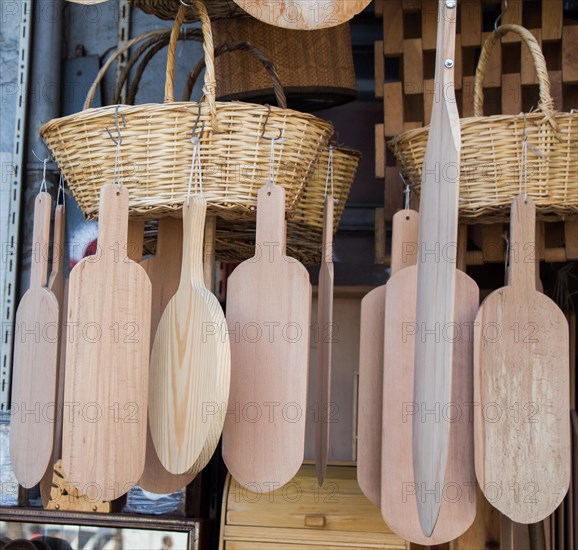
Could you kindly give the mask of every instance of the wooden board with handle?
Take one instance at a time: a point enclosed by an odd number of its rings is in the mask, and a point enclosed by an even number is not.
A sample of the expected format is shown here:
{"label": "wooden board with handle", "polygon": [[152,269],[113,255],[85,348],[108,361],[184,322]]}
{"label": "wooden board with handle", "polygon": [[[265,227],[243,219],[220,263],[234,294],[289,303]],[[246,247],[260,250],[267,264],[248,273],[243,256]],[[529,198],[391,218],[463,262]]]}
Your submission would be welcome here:
{"label": "wooden board with handle", "polygon": [[[360,342],[359,367],[357,480],[364,494],[377,506],[381,507],[382,431],[384,347],[384,320],[387,285],[383,285],[370,291],[361,301]],[[418,214],[412,210],[404,210],[393,215],[391,276],[401,269],[416,262]]]}
{"label": "wooden board with handle", "polygon": [[511,215],[509,285],[491,293],[484,301],[477,315],[474,336],[475,390],[474,401],[480,404],[475,410],[475,460],[477,479],[487,498],[501,512],[517,523],[536,523],[551,514],[561,502],[568,489],[570,477],[569,372],[569,333],[567,319],[555,303],[536,289],[535,205],[530,198],[520,195],[513,200]]}
{"label": "wooden board with handle", "polygon": [[236,335],[231,340],[231,389],[223,436],[223,458],[231,474],[241,485],[255,491],[269,492],[288,482],[297,472],[303,461],[304,450],[311,295],[311,287],[307,270],[297,261],[285,255],[284,189],[272,183],[264,186],[258,191],[256,242],[256,255],[238,266],[229,277],[227,287],[227,321],[230,332]]}
{"label": "wooden board with handle", "polygon": [[[424,536],[419,519],[417,500],[422,497],[422,491],[414,477],[412,465],[412,420],[415,415],[422,415],[423,411],[413,398],[415,341],[419,334],[416,318],[416,295],[418,268],[414,265],[395,273],[386,285],[384,328],[383,412],[382,437],[381,506],[383,518],[393,531],[414,543],[428,546],[445,543],[458,537],[470,527],[476,517],[476,484],[474,468],[473,427],[471,415],[473,363],[473,324],[479,303],[479,292],[476,283],[462,271],[457,271],[454,327],[443,336],[454,341],[452,385],[449,405],[437,411],[437,421],[449,424],[448,456],[444,486],[439,493],[441,500],[439,517],[431,536]],[[410,213],[412,217],[417,218],[417,213]]]}
{"label": "wooden board with handle", "polygon": [[50,194],[41,191],[35,199],[31,262],[30,285],[21,300],[17,310],[15,324],[13,376],[12,385],[12,402],[10,432],[10,454],[14,473],[19,483],[26,488],[31,488],[41,480],[52,457],[56,392],[57,388],[59,305],[54,293],[47,288],[51,211],[52,200]]}
{"label": "wooden board with handle", "polygon": [[284,28],[298,30],[312,30],[332,27],[345,23],[368,6],[371,0],[341,0],[336,2],[332,0],[301,0],[297,2],[272,2],[268,0],[234,0],[242,9],[255,18],[268,24]]}
{"label": "wooden board with handle", "polygon": [[99,500],[113,500],[125,493],[137,482],[143,471],[145,457],[150,325],[151,285],[145,270],[127,257],[128,205],[128,189],[114,184],[104,184],[100,196],[97,255],[82,259],[71,271],[69,281],[65,390],[65,402],[73,405],[63,415],[63,468],[69,480],[87,497]]}
{"label": "wooden board with handle", "polygon": [[[422,187],[420,210],[416,321],[421,333],[415,340],[414,402],[424,411],[434,411],[449,405],[452,385],[451,381],[454,346],[450,339],[436,336],[437,332],[451,326],[454,321],[454,301],[456,289],[456,263],[451,250],[457,241],[460,149],[461,141],[459,115],[455,98],[454,81],[455,38],[457,3],[453,0],[439,0],[435,77],[435,87],[437,94],[433,102],[429,132],[422,173]],[[431,536],[438,517],[442,500],[435,489],[444,487],[444,478],[447,464],[450,423],[437,421],[435,414],[423,415],[413,415],[413,465],[415,482],[422,490],[417,501],[418,511],[423,534],[427,537]]]}
{"label": "wooden board with handle", "polygon": [[334,280],[333,251],[333,242],[334,200],[332,194],[328,194],[325,199],[324,214],[322,260],[319,275],[317,327],[317,381],[316,386],[318,414],[315,428],[316,472],[319,485],[323,485],[327,465],[329,450],[329,430],[331,387],[331,370],[333,327],[333,302]]}
{"label": "wooden board with handle", "polygon": [[195,464],[201,454],[214,421],[219,418],[217,411],[226,405],[218,402],[222,394],[222,388],[228,386],[230,375],[230,349],[224,314],[216,297],[205,287],[203,273],[203,238],[207,204],[202,197],[192,197],[183,208],[183,252],[180,282],[177,291],[166,307],[158,326],[152,347],[149,392],[149,422],[152,439],[159,459],[164,468],[173,474],[187,474]]}

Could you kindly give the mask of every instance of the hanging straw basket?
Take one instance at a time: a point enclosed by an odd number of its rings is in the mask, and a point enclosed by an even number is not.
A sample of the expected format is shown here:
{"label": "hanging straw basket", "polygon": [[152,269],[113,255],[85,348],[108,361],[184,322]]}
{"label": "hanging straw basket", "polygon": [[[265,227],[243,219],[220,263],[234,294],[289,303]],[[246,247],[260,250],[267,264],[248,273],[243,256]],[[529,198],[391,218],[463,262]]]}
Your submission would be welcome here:
{"label": "hanging straw basket", "polygon": [[[526,190],[536,204],[538,218],[545,220],[560,220],[578,215],[578,112],[563,113],[555,110],[550,92],[550,84],[545,60],[539,45],[531,33],[522,27],[510,24],[501,26],[484,42],[475,77],[474,102],[474,117],[461,119],[461,147],[459,212],[461,221],[467,223],[490,223],[508,220],[512,197]],[[529,49],[535,66],[539,83],[540,101],[536,110],[513,116],[509,115],[483,116],[484,94],[482,84],[493,45],[507,32],[517,33]],[[388,144],[419,194],[422,166],[426,149],[429,126],[404,132]]]}
{"label": "hanging straw basket", "polygon": [[[223,217],[235,220],[253,216],[258,190],[264,183],[270,166],[270,141],[263,137],[278,137],[281,133],[285,141],[277,144],[274,165],[277,183],[285,188],[287,211],[293,210],[321,152],[326,148],[333,131],[330,124],[313,116],[290,110],[238,102],[216,102],[212,35],[210,22],[201,0],[192,0],[201,16],[206,67],[204,82],[205,100],[200,102],[175,102],[173,93],[175,50],[186,8],[182,6],[173,25],[168,51],[164,103],[89,109],[94,92],[109,64],[104,65],[88,95],[84,112],[47,122],[40,131],[66,179],[79,206],[88,219],[97,218],[99,190],[102,185],[113,180],[116,145],[107,130],[115,137],[121,136],[121,166],[122,182],[130,191],[130,214],[132,219],[155,219],[180,209],[186,196],[193,149],[192,136],[201,137],[200,155],[203,172],[203,192],[211,211]],[[200,189],[195,181],[191,193],[199,193]],[[115,123],[120,123],[117,133]]]}
{"label": "hanging straw basket", "polygon": [[[181,6],[180,0],[129,0],[130,4],[140,9],[147,14],[154,15],[165,20],[174,20]],[[205,3],[209,17],[213,20],[224,18],[235,17],[247,14],[232,0],[208,0]],[[185,19],[186,23],[194,22],[199,20],[199,16],[195,10],[191,9],[186,12]]]}

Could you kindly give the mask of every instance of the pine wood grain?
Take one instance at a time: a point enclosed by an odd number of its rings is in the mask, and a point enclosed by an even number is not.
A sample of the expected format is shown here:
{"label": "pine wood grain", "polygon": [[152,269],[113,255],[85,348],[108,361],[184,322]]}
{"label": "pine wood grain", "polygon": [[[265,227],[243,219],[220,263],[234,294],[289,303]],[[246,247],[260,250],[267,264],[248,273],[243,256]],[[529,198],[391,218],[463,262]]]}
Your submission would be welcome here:
{"label": "pine wood grain", "polygon": [[128,207],[128,189],[107,183],[101,188],[99,214],[98,250],[96,255],[81,260],[71,271],[69,283],[65,389],[65,402],[72,404],[64,413],[63,428],[63,469],[70,481],[85,495],[95,500],[112,500],[127,492],[142,474],[145,454],[150,325],[151,284],[144,270],[127,256]]}
{"label": "pine wood grain", "polygon": [[58,368],[58,349],[59,305],[54,293],[46,287],[50,236],[51,198],[47,192],[40,192],[35,199],[31,260],[30,285],[20,302],[16,313],[12,389],[12,409],[10,433],[10,453],[13,470],[19,483],[26,488],[31,488],[40,481],[49,466],[52,455]]}
{"label": "pine wood grain", "polygon": [[223,458],[228,469],[241,485],[267,492],[287,483],[296,473],[303,460],[304,447],[311,294],[308,272],[299,262],[285,255],[284,189],[273,184],[259,189],[257,212],[256,255],[238,266],[229,277],[227,287],[227,323],[230,331],[235,331],[235,338],[231,338],[231,390],[223,435]]}
{"label": "pine wood grain", "polygon": [[185,474],[191,469],[201,454],[213,423],[222,419],[224,404],[220,401],[222,388],[228,389],[230,368],[230,347],[222,309],[216,297],[205,287],[203,272],[203,240],[206,212],[206,200],[195,196],[183,209],[183,250],[181,275],[178,289],[164,310],[156,332],[151,353],[151,364],[149,388],[149,422],[152,439],[160,462],[172,474]]}
{"label": "pine wood grain", "polygon": [[548,297],[536,291],[535,205],[521,195],[513,200],[510,235],[510,285],[492,292],[484,301],[476,318],[474,334],[474,401],[481,404],[475,411],[476,472],[478,481],[493,506],[517,523],[536,523],[551,514],[562,500],[568,488],[570,475],[569,404],[568,386],[569,382],[569,347],[568,324],[564,315]]}

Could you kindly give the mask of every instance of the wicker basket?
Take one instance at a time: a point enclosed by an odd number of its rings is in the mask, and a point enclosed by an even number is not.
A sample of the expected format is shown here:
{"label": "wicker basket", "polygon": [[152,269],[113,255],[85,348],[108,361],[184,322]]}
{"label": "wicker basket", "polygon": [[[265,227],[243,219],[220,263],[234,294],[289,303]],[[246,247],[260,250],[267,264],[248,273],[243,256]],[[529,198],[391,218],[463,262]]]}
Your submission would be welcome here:
{"label": "wicker basket", "polygon": [[[98,78],[89,92],[84,112],[47,122],[39,131],[51,150],[81,209],[88,219],[97,218],[99,189],[105,183],[113,180],[116,145],[107,132],[107,128],[114,129],[116,112],[124,118],[126,125],[122,127],[121,168],[123,183],[130,191],[130,214],[132,219],[154,219],[173,213],[181,208],[186,195],[193,148],[191,133],[201,137],[201,163],[203,167],[203,191],[210,210],[220,216],[235,220],[253,216],[258,189],[262,186],[269,171],[270,143],[264,136],[277,136],[281,131],[286,141],[278,144],[275,165],[277,183],[285,188],[287,211],[293,210],[321,152],[326,148],[333,130],[330,124],[313,116],[290,110],[238,102],[216,102],[212,35],[210,22],[201,0],[192,0],[201,14],[206,65],[204,84],[205,101],[199,102],[174,102],[174,64],[175,50],[186,8],[180,9],[171,33],[168,52],[165,88],[165,103],[88,109],[98,82]],[[99,79],[111,64],[112,57],[100,70]],[[198,182],[194,182],[192,193],[199,193]]]}
{"label": "wicker basket", "polygon": [[[180,0],[129,0],[131,4],[148,14],[154,15],[165,20],[173,20],[175,19],[181,5]],[[246,13],[232,0],[206,0],[206,6],[209,17],[213,20],[244,15]],[[185,23],[194,22],[199,20],[196,10],[191,9],[186,12]]]}
{"label": "wicker basket", "polygon": [[[461,119],[461,149],[459,215],[463,223],[489,223],[508,220],[512,197],[526,190],[536,204],[538,218],[545,220],[560,220],[578,215],[578,112],[566,113],[555,111],[553,103],[545,60],[540,47],[531,33],[522,27],[510,24],[499,27],[484,43],[476,73],[474,95],[474,117]],[[514,115],[483,116],[483,79],[492,49],[498,38],[509,31],[518,34],[531,52],[539,81],[540,101],[536,111]],[[402,165],[407,176],[419,192],[422,166],[428,137],[428,126],[403,133],[388,144]]]}
{"label": "wicker basket", "polygon": [[[248,41],[264,52],[272,61],[277,69],[291,108],[308,112],[336,106],[354,100],[356,96],[356,81],[349,24],[345,23],[336,27],[311,31],[289,30],[269,25],[251,17],[232,18],[214,21],[214,35],[216,44],[231,41]],[[234,54],[218,59],[215,66],[218,83],[222,83],[218,91],[218,99],[223,100],[241,100],[262,103],[272,102],[273,94],[270,82],[258,67],[254,59]]]}

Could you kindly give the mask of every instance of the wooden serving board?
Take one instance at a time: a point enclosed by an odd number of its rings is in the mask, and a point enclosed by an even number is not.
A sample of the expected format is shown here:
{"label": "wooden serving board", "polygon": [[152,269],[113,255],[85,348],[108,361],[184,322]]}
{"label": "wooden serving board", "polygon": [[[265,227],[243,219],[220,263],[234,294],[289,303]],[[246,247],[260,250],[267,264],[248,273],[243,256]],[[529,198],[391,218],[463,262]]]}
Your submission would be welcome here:
{"label": "wooden serving board", "polygon": [[113,500],[127,492],[139,479],[143,470],[145,453],[150,326],[151,284],[144,270],[127,256],[128,204],[128,190],[115,184],[105,184],[101,189],[100,199],[97,254],[83,259],[71,270],[69,282],[65,391],[65,402],[73,404],[65,411],[63,425],[63,468],[69,480],[85,495],[96,500]]}
{"label": "wooden serving board", "polygon": [[230,374],[230,346],[223,312],[217,298],[205,287],[203,273],[203,237],[206,213],[206,200],[195,196],[183,209],[183,251],[181,277],[177,292],[169,302],[158,325],[151,354],[151,366],[149,390],[149,422],[152,439],[159,459],[164,468],[173,474],[184,474],[189,472],[200,456],[214,422],[222,419],[216,412],[225,404],[218,402],[222,395],[222,388],[228,386]]}
{"label": "wooden serving board", "polygon": [[327,465],[329,449],[329,421],[331,390],[331,378],[333,306],[334,277],[333,254],[333,243],[334,199],[330,193],[325,199],[324,216],[322,261],[319,274],[317,328],[317,382],[316,386],[318,413],[315,435],[316,449],[316,472],[319,485],[323,485]]}
{"label": "wooden serving board", "polygon": [[234,0],[238,5],[250,15],[268,24],[284,28],[298,30],[312,30],[333,27],[348,21],[370,4],[371,0],[300,0],[296,2],[272,2],[268,0]]}
{"label": "wooden serving board", "polygon": [[474,401],[481,404],[475,410],[475,462],[478,481],[490,503],[516,523],[536,523],[554,512],[566,494],[570,479],[569,368],[569,333],[567,318],[553,301],[536,290],[535,206],[531,199],[521,195],[513,200],[511,217],[509,285],[495,291],[485,299],[477,315],[474,336],[475,387]]}
{"label": "wooden serving board", "polygon": [[54,293],[47,288],[51,211],[51,195],[40,191],[35,200],[31,263],[30,286],[20,301],[16,314],[12,392],[12,409],[10,429],[10,453],[13,470],[18,481],[24,488],[31,488],[39,482],[48,468],[52,456],[58,367],[58,349],[59,305]]}
{"label": "wooden serving board", "polygon": [[[359,370],[357,479],[362,491],[377,507],[381,506],[382,434],[384,347],[384,318],[387,285],[381,285],[370,292],[361,300],[360,343]],[[418,228],[418,213],[412,210],[404,210],[393,215],[391,276],[404,267],[415,264],[417,248]]]}
{"label": "wooden serving board", "polygon": [[[459,115],[455,98],[453,65],[455,57],[455,38],[457,2],[453,2],[453,8],[448,8],[445,1],[439,0],[436,54],[435,84],[438,94],[434,100],[422,174],[418,263],[416,321],[421,333],[415,340],[414,400],[424,410],[433,410],[437,407],[444,407],[450,402],[454,345],[449,339],[436,337],[436,331],[452,326],[456,312],[454,305],[456,289],[456,259],[452,256],[457,240],[461,135]],[[420,522],[424,536],[431,536],[438,517],[442,500],[434,496],[437,487],[443,488],[448,455],[450,423],[438,421],[434,414],[426,416],[413,415],[413,465],[415,482],[431,494],[423,492],[417,503]]]}
{"label": "wooden serving board", "polygon": [[223,436],[223,458],[228,469],[240,484],[254,491],[269,492],[288,482],[297,472],[302,463],[304,452],[311,290],[308,272],[299,262],[285,255],[284,191],[282,187],[272,184],[259,189],[257,208],[256,255],[238,266],[227,280],[227,322],[230,333],[236,335],[231,340],[231,356],[232,360],[231,389]]}

